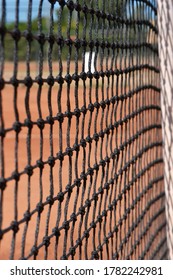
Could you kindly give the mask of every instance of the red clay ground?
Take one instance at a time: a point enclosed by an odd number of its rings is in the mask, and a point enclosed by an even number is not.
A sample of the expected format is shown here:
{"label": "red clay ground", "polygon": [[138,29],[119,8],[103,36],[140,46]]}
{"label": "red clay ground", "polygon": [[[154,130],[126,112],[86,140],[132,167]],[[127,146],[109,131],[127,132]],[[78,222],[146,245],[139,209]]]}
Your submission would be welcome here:
{"label": "red clay ground", "polygon": [[[39,201],[44,202],[52,190],[54,197],[61,191],[65,191],[66,184],[71,184],[77,176],[79,177],[85,166],[85,173],[89,166],[93,166],[96,160],[100,161],[111,154],[111,150],[119,146],[120,141],[124,141],[142,128],[142,122],[144,117],[146,126],[153,122],[160,122],[158,115],[153,115],[153,121],[144,113],[142,118],[129,121],[127,126],[117,130],[118,136],[114,133],[113,138],[105,136],[102,145],[100,140],[97,146],[93,143],[90,151],[88,143],[85,149],[81,148],[77,160],[74,152],[71,164],[71,172],[69,168],[69,159],[66,155],[61,169],[60,162],[56,161],[52,174],[49,165],[44,166],[41,182],[39,178],[39,169],[35,168],[30,183],[26,174],[21,175],[19,182],[16,186],[14,180],[9,180],[2,199],[2,229],[7,228],[14,219],[21,220],[27,209],[33,210]],[[77,188],[75,188],[71,196],[67,207],[65,207],[66,195],[60,208],[57,200],[53,205],[49,214],[49,206],[47,205],[41,215],[40,224],[35,213],[29,222],[25,237],[24,233],[27,222],[22,223],[14,241],[11,231],[5,234],[1,242],[0,251],[0,259],[12,258],[17,259],[28,256],[33,245],[41,243],[45,235],[50,235],[57,222],[57,213],[59,213],[59,226],[64,220],[68,220],[73,212],[77,212],[80,206],[97,191],[99,187],[113,177],[115,172],[127,161],[129,156],[136,155],[135,146],[139,151],[143,144],[139,138],[136,144],[120,157],[117,166],[110,164],[110,168],[105,167],[105,175],[102,179],[103,172],[100,167],[97,177],[94,172],[93,181],[87,180],[86,187],[83,182],[79,189],[78,197],[76,201]],[[31,133],[31,148],[27,151],[28,129],[24,126],[19,134],[18,151],[15,156],[15,132],[11,131],[6,134],[3,147],[5,178],[9,178],[15,169],[15,159],[18,165],[18,171],[22,172],[27,164],[27,152],[31,157],[30,165],[35,165],[42,153],[42,161],[47,161],[52,152],[53,157],[60,149],[59,124],[57,120],[53,126],[53,136],[50,142],[50,125],[46,124],[43,132],[42,151],[40,151],[40,130],[35,124]],[[66,118],[63,123],[61,136],[63,153],[68,145],[72,147],[76,139],[86,138],[89,133],[92,137],[95,132],[100,132],[102,125],[104,130],[111,123],[112,109],[114,110],[113,121],[122,118],[136,109],[135,105],[142,106],[142,98],[134,98],[132,104],[125,101],[116,108],[111,105],[102,117],[102,109],[98,110],[98,117],[94,111],[91,120],[89,112],[84,119],[81,115],[76,131],[76,116],[72,118],[69,132]],[[113,200],[122,189],[125,183],[125,177],[131,181],[132,167],[130,167],[122,179],[108,196],[104,193],[103,200],[100,195],[96,205],[92,202],[88,217],[84,215],[83,222],[79,216],[73,229],[71,222],[68,237],[66,238],[62,229],[57,251],[54,236],[51,240],[47,256],[44,245],[38,252],[38,259],[49,259],[60,258],[63,254],[68,253],[69,249],[89,226],[91,221],[108,208],[109,201]],[[83,240],[82,254],[78,248],[75,258],[85,259],[91,257],[91,253],[103,240],[104,236],[114,229],[115,225],[137,193],[135,188],[142,189],[142,187],[152,174],[154,168],[139,185],[135,184],[131,191],[129,201],[122,200],[117,206],[118,211],[113,212],[113,216],[108,212],[107,225],[104,229],[104,220],[101,227],[97,226],[95,232],[91,229],[86,250],[85,247],[87,241]],[[31,88],[29,94],[29,109],[31,116],[31,120],[36,122],[39,117],[38,104],[41,108],[43,120],[50,114],[50,106],[48,109],[48,96],[51,96],[50,103],[53,117],[58,113],[58,105],[57,98],[59,89],[59,85],[54,85],[50,94],[48,84],[42,87],[40,100],[38,103],[38,86],[34,84]],[[14,110],[14,88],[7,84],[2,92],[2,105],[5,128],[11,128],[16,120]],[[74,112],[76,100],[80,109],[83,105],[83,100],[86,99],[86,107],[90,103],[89,96],[89,82],[86,81],[86,91],[83,90],[83,82],[79,83],[78,95],[75,100],[75,87],[72,82],[69,96],[70,102],[70,110]],[[103,245],[103,258],[112,258],[112,253],[129,226],[135,219],[136,214],[132,213],[129,218],[128,224],[124,221],[118,236],[118,240],[114,239],[109,243],[108,250]],[[27,117],[25,105],[26,95],[26,86],[19,85],[16,103],[19,115],[19,120],[22,124]],[[107,82],[105,82],[103,91],[101,81],[97,93],[99,102],[103,99],[111,98],[111,85],[107,88]],[[140,171],[151,158],[157,156],[158,151],[153,148],[153,156],[148,152],[144,157],[139,163],[136,172]],[[61,112],[67,111],[67,86],[63,85],[61,96]],[[5,63],[5,80],[9,80],[12,75],[13,63]],[[18,79],[24,79],[26,71],[25,64],[20,62],[19,67]],[[93,81],[91,95],[92,103],[96,102],[95,81]],[[35,77],[37,73],[37,64],[31,63],[31,76]],[[121,258],[125,257],[131,248],[126,244]],[[146,133],[146,142],[153,141],[152,135]],[[44,64],[44,78],[48,76],[48,66]],[[144,209],[146,197],[139,204]],[[53,64],[54,73],[57,73],[58,66]],[[133,233],[130,238],[132,243],[136,239]],[[71,73],[74,73],[74,64],[72,64]],[[48,224],[46,215],[50,215]],[[22,244],[26,245],[22,253]],[[35,230],[38,226],[38,237]],[[42,193],[39,192],[42,185]],[[64,74],[67,68],[64,67]],[[76,172],[75,165],[78,167]],[[17,203],[16,208],[15,195]]]}

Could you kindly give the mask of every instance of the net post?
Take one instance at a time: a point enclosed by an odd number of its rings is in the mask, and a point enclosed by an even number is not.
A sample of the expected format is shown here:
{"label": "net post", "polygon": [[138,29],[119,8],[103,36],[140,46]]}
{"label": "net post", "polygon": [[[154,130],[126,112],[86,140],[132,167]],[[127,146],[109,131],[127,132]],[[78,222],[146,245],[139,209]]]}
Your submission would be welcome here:
{"label": "net post", "polygon": [[173,19],[172,15],[173,11],[173,0],[158,0],[158,18],[159,40],[159,54],[160,60],[161,82],[161,104],[162,116],[163,150],[164,164],[165,168],[164,173],[164,177],[166,201],[167,230],[167,238],[169,253],[169,258],[173,259],[173,201],[173,137],[173,59],[172,61],[173,53]]}

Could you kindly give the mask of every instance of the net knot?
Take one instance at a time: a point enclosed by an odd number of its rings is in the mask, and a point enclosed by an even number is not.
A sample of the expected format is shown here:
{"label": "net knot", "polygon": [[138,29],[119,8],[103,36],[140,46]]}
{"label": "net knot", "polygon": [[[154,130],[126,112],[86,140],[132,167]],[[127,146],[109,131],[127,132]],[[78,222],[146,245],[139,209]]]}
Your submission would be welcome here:
{"label": "net knot", "polygon": [[74,46],[77,48],[75,49],[80,49],[81,45],[81,41],[78,39],[76,39],[74,43]]}
{"label": "net knot", "polygon": [[86,142],[88,143],[92,143],[92,138],[88,135],[86,138]]}
{"label": "net knot", "polygon": [[110,188],[110,186],[108,182],[104,184],[104,189],[109,190]]}
{"label": "net knot", "polygon": [[98,109],[100,108],[100,103],[96,102],[95,101],[94,106],[97,110]]}
{"label": "net knot", "polygon": [[100,104],[102,109],[104,110],[106,108],[106,104],[105,101],[101,101]]}
{"label": "net knot", "polygon": [[105,135],[106,134],[102,131],[99,132],[99,136],[102,140],[103,139]]}
{"label": "net knot", "polygon": [[115,226],[114,228],[114,232],[117,233],[118,233],[119,229],[118,226]]}
{"label": "net knot", "polygon": [[123,219],[121,219],[118,221],[118,225],[122,226],[123,222]]}
{"label": "net knot", "polygon": [[98,190],[99,194],[103,194],[104,193],[104,189],[101,187],[100,186]]}
{"label": "net knot", "polygon": [[99,140],[99,134],[95,133],[94,133],[93,138],[97,143]]}
{"label": "net knot", "polygon": [[29,211],[27,210],[24,214],[24,218],[26,222],[29,222],[31,218],[31,215]]}
{"label": "net knot", "polygon": [[50,237],[47,236],[43,238],[43,244],[46,246],[44,247],[49,247],[50,243]]}
{"label": "net knot", "polygon": [[3,237],[3,233],[1,229],[0,230],[0,239],[1,241]]}
{"label": "net knot", "polygon": [[113,259],[117,260],[118,258],[119,260],[119,255],[117,251],[114,255],[113,253]]}
{"label": "net knot", "polygon": [[109,126],[109,130],[112,131],[114,130],[114,125],[112,124],[110,125]]}
{"label": "net knot", "polygon": [[117,200],[115,198],[112,202],[112,204],[115,208],[117,205]]}
{"label": "net knot", "polygon": [[5,82],[3,78],[0,78],[0,90],[2,90],[4,88],[5,84]]}
{"label": "net knot", "polygon": [[87,231],[84,231],[84,236],[87,240],[88,239],[90,235],[89,230],[85,230]]}
{"label": "net knot", "polygon": [[116,156],[114,152],[112,152],[111,155],[111,159],[115,159]]}
{"label": "net knot", "polygon": [[83,114],[84,115],[86,115],[87,111],[87,108],[84,106],[82,106],[81,111]]}
{"label": "net knot", "polygon": [[92,72],[88,71],[87,73],[87,77],[90,79],[93,79],[93,75]]}
{"label": "net knot", "polygon": [[20,174],[16,171],[15,170],[12,174],[12,178],[16,181],[18,182],[20,179]]}
{"label": "net knot", "polygon": [[112,238],[113,236],[113,232],[109,232],[108,234],[108,238]]}
{"label": "net knot", "polygon": [[59,228],[55,227],[52,231],[54,235],[54,237],[55,235],[57,239],[61,234]]}
{"label": "net knot", "polygon": [[19,84],[19,83],[18,79],[14,76],[10,79],[10,82],[13,86],[17,88]]}
{"label": "net knot", "polygon": [[81,139],[80,144],[83,148],[85,148],[87,144],[85,139]]}
{"label": "net knot", "polygon": [[97,218],[97,219],[100,224],[103,220],[103,219],[102,215],[98,215]]}
{"label": "net knot", "polygon": [[56,0],[48,0],[50,3],[54,5],[56,2]]}
{"label": "net knot", "polygon": [[103,246],[102,245],[98,245],[97,249],[98,249],[99,252],[102,252],[103,250]]}
{"label": "net knot", "polygon": [[25,76],[24,83],[27,88],[31,88],[33,84],[33,81],[31,77],[29,76],[27,76],[26,78]]}
{"label": "net knot", "polygon": [[63,192],[59,192],[57,196],[57,198],[59,202],[63,202],[64,198],[64,193]]}
{"label": "net knot", "polygon": [[4,138],[6,133],[6,132],[2,127],[0,130],[0,137]]}
{"label": "net knot", "polygon": [[65,0],[58,0],[59,5],[63,8],[66,4]]}
{"label": "net knot", "polygon": [[107,244],[109,243],[109,241],[108,237],[104,237],[104,243]]}
{"label": "net knot", "polygon": [[48,196],[46,199],[46,200],[49,204],[50,205],[52,206],[54,204],[54,200],[52,196]]}
{"label": "net knot", "polygon": [[44,208],[44,207],[43,203],[39,202],[36,207],[37,212],[40,214],[43,212]]}
{"label": "net knot", "polygon": [[3,192],[5,190],[6,186],[6,179],[4,178],[0,178],[0,188]]}
{"label": "net knot", "polygon": [[82,10],[84,14],[88,14],[88,7],[85,5],[83,5]]}
{"label": "net knot", "polygon": [[51,75],[49,75],[46,80],[48,85],[52,87],[53,86],[55,81],[53,76]]}
{"label": "net knot", "polygon": [[11,228],[15,234],[19,231],[19,226],[17,221],[12,221],[11,226]]}
{"label": "net knot", "polygon": [[26,39],[28,42],[32,42],[33,38],[33,36],[31,32],[27,30],[27,31],[24,32],[24,35]]}
{"label": "net knot", "polygon": [[81,151],[80,150],[80,148],[79,144],[75,143],[73,146],[74,150],[77,152]]}
{"label": "net knot", "polygon": [[104,132],[105,134],[109,135],[110,134],[110,130],[109,127],[105,129]]}
{"label": "net knot", "polygon": [[105,46],[106,48],[106,44],[103,40],[100,44],[101,47],[104,51]]}
{"label": "net knot", "polygon": [[73,11],[75,7],[74,8],[74,4],[72,0],[68,0],[66,6],[67,4],[68,9],[71,11]]}
{"label": "net knot", "polygon": [[41,169],[45,168],[44,167],[44,162],[40,159],[39,161],[38,159],[36,163],[38,168],[39,167]]}
{"label": "net knot", "polygon": [[[66,40],[65,38],[65,44],[70,47],[73,45],[73,40],[71,38],[67,38]],[[70,75],[70,76],[72,75],[68,74],[66,75]],[[72,78],[71,76],[71,80],[72,82]],[[68,82],[67,80],[66,82]],[[70,83],[71,83],[71,82],[70,81]]]}
{"label": "net knot", "polygon": [[78,187],[80,187],[81,183],[81,179],[77,178],[79,179],[75,179],[74,181],[74,184]]}
{"label": "net knot", "polygon": [[79,214],[82,216],[84,216],[85,212],[85,207],[83,206],[79,208]]}
{"label": "net knot", "polygon": [[4,26],[0,26],[0,34],[2,37],[3,38],[7,31],[6,27]]}
{"label": "net knot", "polygon": [[[105,73],[106,77],[108,77],[108,79],[111,75],[110,71],[108,70],[106,70]],[[107,44],[106,43],[106,45],[107,45]]]}
{"label": "net knot", "polygon": [[97,193],[93,193],[92,198],[94,201],[98,201],[98,194]]}
{"label": "net knot", "polygon": [[51,155],[48,159],[48,162],[49,166],[53,167],[55,164],[55,158],[52,156]]}
{"label": "net knot", "polygon": [[99,164],[95,163],[93,167],[94,169],[94,170],[98,171],[99,169]]}
{"label": "net knot", "polygon": [[76,82],[80,81],[79,80],[79,75],[77,75],[76,73],[72,75],[72,80],[74,80]]}
{"label": "net knot", "polygon": [[25,119],[24,124],[26,126],[30,129],[34,128],[33,127],[33,122],[29,119]]}
{"label": "net knot", "polygon": [[91,40],[88,45],[89,45],[90,49],[93,49],[95,44],[93,40]]}
{"label": "net knot", "polygon": [[28,176],[32,176],[33,174],[33,167],[31,165],[27,165],[25,168],[25,171]]}
{"label": "net knot", "polygon": [[37,37],[37,39],[40,45],[44,45],[46,38],[45,40],[45,35],[42,33],[40,33]]}
{"label": "net knot", "polygon": [[73,115],[73,113],[69,111],[67,111],[66,110],[65,115],[68,119],[71,119]]}
{"label": "net knot", "polygon": [[86,40],[84,39],[82,39],[81,42],[82,47],[85,49],[86,48],[88,44]]}
{"label": "net knot", "polygon": [[105,217],[107,217],[107,211],[105,210],[102,211],[102,216]]}
{"label": "net knot", "polygon": [[63,123],[64,119],[64,117],[63,113],[58,113],[56,118],[58,118],[56,119],[60,122],[58,123]]}
{"label": "net knot", "polygon": [[99,164],[103,167],[107,166],[106,165],[106,164],[105,160],[100,160]]}
{"label": "net knot", "polygon": [[40,119],[37,119],[37,126],[41,129],[39,130],[43,130],[45,125],[45,123],[43,119],[42,118],[38,118]]}
{"label": "net knot", "polygon": [[19,133],[21,130],[21,123],[17,121],[14,123],[13,124],[13,128],[16,133]]}
{"label": "net knot", "polygon": [[20,40],[21,36],[20,30],[18,29],[14,29],[12,32],[12,36],[15,41],[18,42]]}
{"label": "net knot", "polygon": [[38,85],[42,86],[43,84],[43,80],[41,76],[37,76],[36,79],[35,79],[38,84]]}
{"label": "net knot", "polygon": [[81,72],[80,75],[80,77],[84,82],[87,78],[87,74],[85,72]]}
{"label": "net knot", "polygon": [[87,171],[87,174],[91,176],[93,176],[94,172],[93,168],[89,167]]}
{"label": "net knot", "polygon": [[57,159],[61,161],[65,160],[64,159],[64,153],[63,155],[62,151],[59,151],[57,154]]}
{"label": "net knot", "polygon": [[77,221],[77,217],[75,213],[72,213],[70,217],[73,222],[76,222]]}
{"label": "net knot", "polygon": [[100,77],[104,78],[105,74],[105,72],[104,71],[100,71]]}
{"label": "net knot", "polygon": [[120,150],[117,148],[114,149],[114,153],[117,157],[120,153]]}
{"label": "net knot", "polygon": [[95,229],[96,227],[96,222],[92,221],[90,224],[91,228]]}
{"label": "net knot", "polygon": [[34,245],[31,250],[32,255],[37,256],[38,254],[38,248]]}
{"label": "net knot", "polygon": [[93,251],[92,254],[92,259],[99,260],[99,255],[97,251]]}
{"label": "net knot", "polygon": [[108,107],[109,106],[111,102],[109,101],[111,100],[107,99],[106,98],[105,103]]}
{"label": "net knot", "polygon": [[67,147],[66,150],[66,154],[70,157],[72,157],[73,153],[73,149],[71,147]]}
{"label": "net knot", "polygon": [[57,37],[56,40],[57,45],[58,45],[62,48],[64,45],[64,39],[61,35],[60,37]]}
{"label": "net knot", "polygon": [[69,251],[69,252],[71,256],[75,256],[76,252],[76,251],[75,247],[71,247]]}
{"label": "net knot", "polygon": [[70,226],[68,221],[64,221],[62,226],[65,231],[68,231],[70,227]]}
{"label": "net knot", "polygon": [[91,202],[88,198],[85,202],[86,207],[90,208],[89,207],[91,206]]}
{"label": "net knot", "polygon": [[81,113],[79,109],[77,107],[74,111],[74,115],[78,118],[80,117]]}
{"label": "net knot", "polygon": [[82,180],[86,181],[87,179],[87,174],[85,172],[81,172],[80,177]]}
{"label": "net knot", "polygon": [[52,125],[54,124],[54,118],[50,116],[47,116],[46,119],[49,124]]}

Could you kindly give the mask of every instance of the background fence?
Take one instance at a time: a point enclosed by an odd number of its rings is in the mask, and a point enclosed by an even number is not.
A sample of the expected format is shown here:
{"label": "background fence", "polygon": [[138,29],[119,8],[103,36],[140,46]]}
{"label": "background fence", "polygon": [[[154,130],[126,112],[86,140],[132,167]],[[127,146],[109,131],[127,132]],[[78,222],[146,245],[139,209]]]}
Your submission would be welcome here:
{"label": "background fence", "polygon": [[9,1],[1,0],[0,48],[0,119],[1,123],[0,138],[1,155],[0,208],[0,259],[164,259],[168,257],[166,230],[165,201],[160,99],[160,76],[158,49],[157,2],[152,0],[113,0],[105,1],[99,0],[59,1],[27,1],[28,6],[22,6],[22,1],[15,1],[15,13],[10,17]]}

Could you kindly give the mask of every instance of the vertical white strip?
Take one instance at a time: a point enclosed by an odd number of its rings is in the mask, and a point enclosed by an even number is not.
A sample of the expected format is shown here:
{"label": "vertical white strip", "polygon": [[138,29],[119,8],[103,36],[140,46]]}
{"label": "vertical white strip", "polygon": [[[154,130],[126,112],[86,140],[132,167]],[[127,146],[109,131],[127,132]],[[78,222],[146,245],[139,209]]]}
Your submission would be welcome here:
{"label": "vertical white strip", "polygon": [[169,257],[173,260],[173,0],[158,0],[158,17],[159,39],[159,52],[161,72],[161,100],[162,116],[163,138],[164,147],[163,150],[164,161],[165,171],[165,182],[166,202],[167,228],[167,233],[169,252]]}

